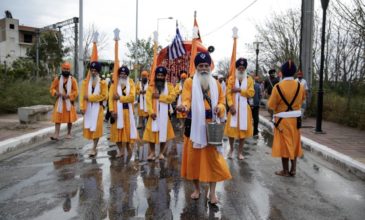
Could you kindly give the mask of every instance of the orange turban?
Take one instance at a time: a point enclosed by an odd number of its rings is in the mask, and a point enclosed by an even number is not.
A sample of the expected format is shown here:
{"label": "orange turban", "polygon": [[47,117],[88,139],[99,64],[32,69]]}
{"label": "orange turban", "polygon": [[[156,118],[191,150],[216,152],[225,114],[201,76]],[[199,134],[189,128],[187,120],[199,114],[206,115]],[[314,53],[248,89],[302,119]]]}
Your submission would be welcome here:
{"label": "orange turban", "polygon": [[70,63],[66,62],[62,64],[61,67],[62,71],[70,71],[71,70],[71,66]]}
{"label": "orange turban", "polygon": [[148,72],[144,70],[143,72],[142,70],[141,76],[144,77],[148,77],[149,73]]}
{"label": "orange turban", "polygon": [[180,76],[181,79],[186,79],[187,78],[187,74],[186,73],[182,73]]}

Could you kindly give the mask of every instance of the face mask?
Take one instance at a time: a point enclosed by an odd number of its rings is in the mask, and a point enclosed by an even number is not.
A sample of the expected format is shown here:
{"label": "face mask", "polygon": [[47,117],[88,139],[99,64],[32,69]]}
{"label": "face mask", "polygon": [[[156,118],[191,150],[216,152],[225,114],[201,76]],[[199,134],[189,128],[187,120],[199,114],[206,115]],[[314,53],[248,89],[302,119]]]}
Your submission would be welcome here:
{"label": "face mask", "polygon": [[62,71],[62,76],[67,77],[71,74],[70,73],[69,71]]}
{"label": "face mask", "polygon": [[147,83],[147,78],[142,78],[142,83],[145,84]]}
{"label": "face mask", "polygon": [[155,83],[157,88],[159,91],[161,93],[164,87],[165,81],[164,79],[156,79]]}

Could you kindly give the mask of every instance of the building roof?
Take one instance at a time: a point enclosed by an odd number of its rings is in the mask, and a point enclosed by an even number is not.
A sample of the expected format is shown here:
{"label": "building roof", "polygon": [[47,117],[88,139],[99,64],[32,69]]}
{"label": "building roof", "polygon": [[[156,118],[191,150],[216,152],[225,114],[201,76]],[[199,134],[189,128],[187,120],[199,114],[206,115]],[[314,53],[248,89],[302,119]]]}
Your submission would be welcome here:
{"label": "building roof", "polygon": [[32,32],[36,32],[36,28],[34,27],[20,25],[18,27],[19,31],[25,31]]}

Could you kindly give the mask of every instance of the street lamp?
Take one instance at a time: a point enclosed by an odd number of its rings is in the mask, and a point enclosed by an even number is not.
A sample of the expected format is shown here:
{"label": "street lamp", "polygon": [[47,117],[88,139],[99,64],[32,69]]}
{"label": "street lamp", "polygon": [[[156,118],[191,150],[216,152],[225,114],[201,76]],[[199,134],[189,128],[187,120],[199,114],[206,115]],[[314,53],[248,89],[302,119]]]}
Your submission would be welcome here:
{"label": "street lamp", "polygon": [[264,42],[259,42],[257,41],[252,43],[255,45],[256,43],[256,70],[255,75],[258,76],[258,69],[259,65],[258,67],[258,61],[259,47],[260,44]]}
{"label": "street lamp", "polygon": [[318,98],[317,101],[317,113],[316,124],[315,133],[324,133],[322,130],[322,123],[323,103],[323,79],[324,63],[324,59],[325,39],[325,33],[326,15],[326,11],[328,6],[329,0],[321,0],[322,10],[323,8],[322,26],[321,47],[320,71],[319,80]]}
{"label": "street lamp", "polygon": [[172,17],[167,17],[163,18],[157,18],[157,29],[156,29],[158,33],[159,31],[159,21],[165,19],[169,19],[170,20],[174,18]]}

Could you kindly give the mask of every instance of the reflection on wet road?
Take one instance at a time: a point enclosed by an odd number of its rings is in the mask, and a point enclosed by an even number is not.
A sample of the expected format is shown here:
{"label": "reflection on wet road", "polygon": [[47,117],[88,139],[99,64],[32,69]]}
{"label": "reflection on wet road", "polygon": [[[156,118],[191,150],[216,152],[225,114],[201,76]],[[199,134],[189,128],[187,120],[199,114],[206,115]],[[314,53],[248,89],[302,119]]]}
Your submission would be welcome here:
{"label": "reflection on wet road", "polygon": [[[234,179],[217,185],[217,194],[220,201],[217,207],[207,204],[207,184],[203,184],[201,198],[196,201],[189,199],[193,189],[192,184],[180,178],[180,169],[182,149],[182,139],[178,138],[168,144],[168,155],[165,161],[146,162],[147,144],[136,144],[134,155],[120,159],[114,159],[116,147],[108,142],[106,133],[100,141],[98,155],[95,159],[88,159],[87,154],[92,145],[81,137],[80,131],[73,140],[62,140],[56,143],[50,142],[37,146],[31,150],[0,162],[0,219],[357,219],[365,219],[365,181],[305,151],[305,157],[298,162],[297,176],[293,179],[275,176],[274,171],[280,169],[280,160],[271,158],[271,135],[264,131],[258,140],[251,140],[245,146],[245,161],[239,161],[235,158],[227,161]],[[180,131],[176,131],[177,136],[181,136]],[[138,154],[139,161],[134,156]]]}

